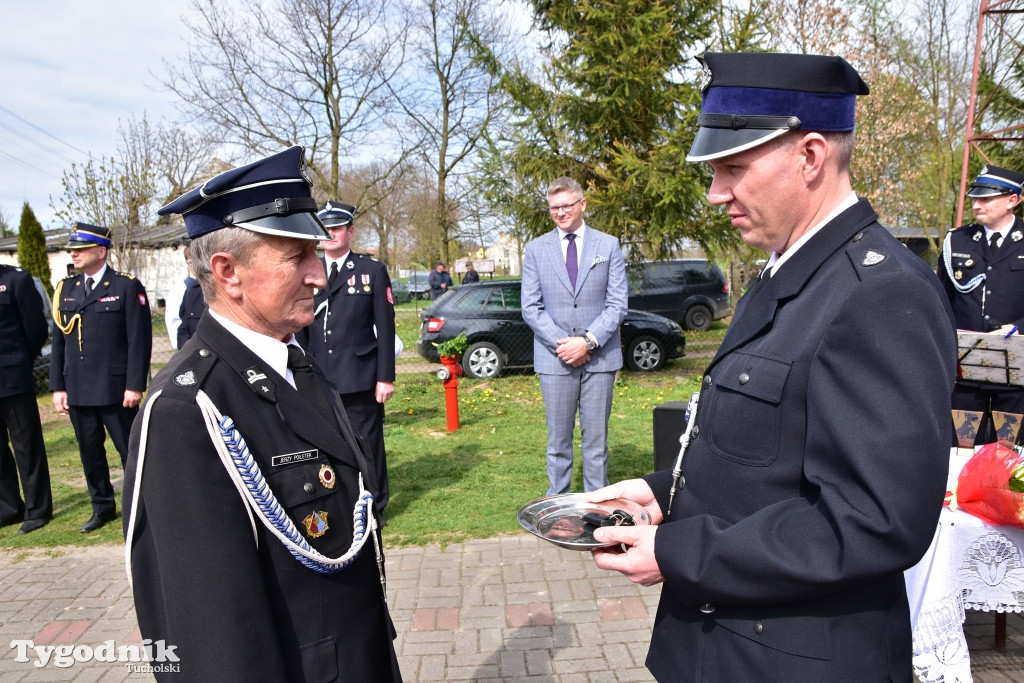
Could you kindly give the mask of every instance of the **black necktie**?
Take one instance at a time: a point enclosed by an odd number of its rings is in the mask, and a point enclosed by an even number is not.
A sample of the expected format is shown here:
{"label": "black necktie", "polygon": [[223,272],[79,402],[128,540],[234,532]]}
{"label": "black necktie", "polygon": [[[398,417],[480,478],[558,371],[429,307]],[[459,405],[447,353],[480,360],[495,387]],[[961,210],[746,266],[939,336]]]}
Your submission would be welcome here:
{"label": "black necktie", "polygon": [[332,262],[329,276],[328,281],[328,288],[332,288],[338,274],[338,261]]}
{"label": "black necktie", "polygon": [[294,382],[297,390],[330,424],[336,425],[336,419],[327,397],[315,379],[313,371],[302,350],[297,346],[289,344],[287,347],[288,355],[287,367],[292,370]]}
{"label": "black necktie", "polygon": [[989,241],[990,253],[994,256],[997,252],[999,248],[999,242],[1001,235],[997,232],[993,232],[991,236]]}
{"label": "black necktie", "polygon": [[566,252],[566,264],[569,280],[575,290],[578,271],[578,266],[577,249],[575,243],[576,233],[569,233],[566,237],[568,244]]}
{"label": "black necktie", "polygon": [[94,282],[93,278],[89,277],[85,281],[85,294],[87,298],[92,292]]}

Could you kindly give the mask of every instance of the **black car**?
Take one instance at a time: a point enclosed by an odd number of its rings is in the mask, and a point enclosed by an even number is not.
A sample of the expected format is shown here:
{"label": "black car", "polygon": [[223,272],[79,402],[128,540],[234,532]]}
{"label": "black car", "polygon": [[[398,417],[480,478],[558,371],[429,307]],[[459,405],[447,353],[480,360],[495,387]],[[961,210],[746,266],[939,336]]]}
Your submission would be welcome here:
{"label": "black car", "polygon": [[684,259],[638,263],[627,267],[629,290],[628,304],[630,308],[653,312],[676,321],[686,328],[699,331],[708,329],[712,321],[726,317],[730,311],[728,283],[719,267],[706,259],[692,258]]}
{"label": "black car", "polygon": [[[521,283],[517,281],[496,281],[459,286],[446,293],[420,313],[421,331],[415,347],[419,355],[431,362],[438,362],[439,358],[435,344],[453,338],[465,329],[469,345],[462,359],[463,369],[469,378],[490,378],[498,376],[506,367],[531,367],[533,363],[533,332],[523,320],[521,306]],[[629,310],[620,330],[626,365],[633,370],[648,371],[662,368],[667,360],[684,356],[685,340],[681,327],[673,321],[652,313]]]}

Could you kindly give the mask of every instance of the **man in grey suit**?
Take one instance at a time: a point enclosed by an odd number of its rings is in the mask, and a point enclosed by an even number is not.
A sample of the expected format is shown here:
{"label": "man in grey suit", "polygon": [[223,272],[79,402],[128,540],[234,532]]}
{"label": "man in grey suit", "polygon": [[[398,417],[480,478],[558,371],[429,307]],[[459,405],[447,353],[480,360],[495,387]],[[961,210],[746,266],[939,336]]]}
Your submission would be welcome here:
{"label": "man in grey suit", "polygon": [[534,332],[534,368],[539,375],[549,433],[547,452],[549,495],[570,491],[573,462],[572,438],[578,409],[581,429],[584,491],[592,491],[607,485],[607,434],[616,371],[623,366],[619,327],[627,312],[627,286],[624,260],[617,239],[587,226],[584,220],[586,204],[581,185],[569,177],[560,177],[548,187],[548,205],[556,229],[528,243],[523,261],[522,302],[524,320]]}

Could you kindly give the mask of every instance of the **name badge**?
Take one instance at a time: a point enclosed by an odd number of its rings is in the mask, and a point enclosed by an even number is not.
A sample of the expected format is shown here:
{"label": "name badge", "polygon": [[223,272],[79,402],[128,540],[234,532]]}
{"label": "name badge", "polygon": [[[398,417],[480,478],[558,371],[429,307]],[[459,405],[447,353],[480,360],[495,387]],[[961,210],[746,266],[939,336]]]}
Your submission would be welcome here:
{"label": "name badge", "polygon": [[316,459],[318,456],[318,449],[311,450],[275,456],[272,459],[272,466],[276,467]]}

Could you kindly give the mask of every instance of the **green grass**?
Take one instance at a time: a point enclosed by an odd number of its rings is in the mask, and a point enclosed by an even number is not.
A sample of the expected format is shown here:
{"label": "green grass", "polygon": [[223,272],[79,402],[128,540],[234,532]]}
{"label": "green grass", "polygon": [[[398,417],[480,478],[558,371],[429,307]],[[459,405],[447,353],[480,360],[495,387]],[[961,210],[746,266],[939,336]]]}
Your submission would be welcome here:
{"label": "green grass", "polygon": [[[514,515],[521,505],[545,494],[547,487],[545,456],[547,433],[538,379],[530,372],[511,373],[492,381],[460,379],[459,391],[460,430],[446,432],[444,388],[430,371],[399,374],[395,396],[387,403],[385,433],[392,498],[386,512],[385,543],[390,546],[444,544],[520,531]],[[652,408],[667,401],[687,401],[727,327],[723,320],[704,333],[687,332],[688,357],[672,361],[661,371],[654,373],[622,372],[616,385],[609,431],[609,473],[612,481],[646,474],[653,469]],[[48,394],[39,397],[54,496],[55,516],[49,525],[29,535],[17,535],[17,525],[0,529],[0,547],[8,549],[122,543],[120,519],[91,534],[77,533],[91,512],[74,433],[67,416],[56,414]],[[107,451],[113,479],[118,482],[123,476],[119,459],[108,441]],[[579,430],[573,490],[583,490],[579,469]],[[121,513],[120,492],[116,502]]]}

